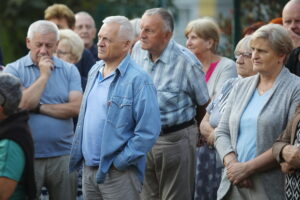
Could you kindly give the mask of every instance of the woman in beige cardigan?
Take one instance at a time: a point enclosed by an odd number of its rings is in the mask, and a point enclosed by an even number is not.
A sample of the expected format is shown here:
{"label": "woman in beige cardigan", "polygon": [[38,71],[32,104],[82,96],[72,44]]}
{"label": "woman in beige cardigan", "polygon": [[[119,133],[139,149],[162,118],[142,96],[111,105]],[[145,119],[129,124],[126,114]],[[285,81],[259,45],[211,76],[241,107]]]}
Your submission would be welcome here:
{"label": "woman in beige cardigan", "polygon": [[300,192],[299,188],[300,182],[300,128],[299,124],[300,120],[300,104],[299,104],[294,115],[292,119],[289,123],[287,127],[282,134],[273,145],[273,154],[276,160],[280,163],[282,172],[286,174],[285,187],[285,199],[298,199],[300,196]]}
{"label": "woman in beige cardigan", "polygon": [[225,166],[220,186],[218,190],[218,199],[245,200],[249,199],[278,200],[284,199],[283,190],[284,178],[272,154],[272,145],[286,126],[288,120],[292,115],[300,100],[300,78],[292,74],[284,67],[283,63],[293,47],[290,39],[286,30],[279,25],[273,24],[268,24],[258,29],[252,36],[250,44],[252,51],[253,70],[257,72],[257,75],[240,80],[233,88],[228,99],[224,113],[218,126],[215,132],[215,146]]}

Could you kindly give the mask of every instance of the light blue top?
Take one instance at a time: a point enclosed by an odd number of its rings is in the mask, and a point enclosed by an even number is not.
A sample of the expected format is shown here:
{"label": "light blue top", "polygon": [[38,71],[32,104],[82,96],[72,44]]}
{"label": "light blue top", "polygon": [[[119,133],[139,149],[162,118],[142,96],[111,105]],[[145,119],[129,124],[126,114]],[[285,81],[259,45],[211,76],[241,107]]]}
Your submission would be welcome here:
{"label": "light blue top", "polygon": [[[72,118],[64,119],[55,118],[47,115],[30,113],[29,124],[31,130],[34,143],[35,153],[35,158],[43,158],[67,155],[71,152],[70,151],[74,133],[73,128],[73,122]],[[71,91],[82,91],[81,86],[80,74],[74,65],[63,61],[53,55],[53,59],[55,67],[50,76],[40,100],[40,104],[60,104],[68,102],[69,95]],[[39,68],[33,64],[29,54],[16,61],[7,65],[4,70],[4,71],[12,74],[19,78],[24,88],[28,88],[30,86],[36,81],[40,74]]]}
{"label": "light blue top", "polygon": [[198,59],[186,48],[178,44],[172,39],[171,39],[159,58],[156,62],[152,62],[149,53],[141,48],[140,42],[137,42],[132,52],[132,57],[138,64],[142,66],[151,77],[157,89],[162,127],[167,127],[185,122],[193,119],[196,114],[195,106],[199,105],[203,105],[208,102],[209,98],[207,86],[205,81],[204,74],[202,70],[202,66]]}
{"label": "light blue top", "polygon": [[264,94],[260,96],[258,90],[255,90],[251,99],[250,100],[241,117],[239,127],[239,133],[237,143],[237,149],[238,161],[241,162],[246,162],[246,161],[254,159],[256,156],[256,143],[257,127],[257,123],[258,117],[262,109],[265,105],[271,93],[270,90],[268,91]]}
{"label": "light blue top", "polygon": [[[268,101],[259,114],[257,122],[256,147],[256,154],[257,156],[263,153],[272,147],[273,144],[285,128],[289,120],[295,111],[296,106],[299,104],[300,98],[300,78],[293,74],[291,74],[287,68],[283,67],[272,87],[270,90],[270,94]],[[218,126],[215,131],[215,146],[220,156],[222,161],[227,154],[231,152],[236,152],[238,134],[239,130],[239,125],[241,116],[244,111],[256,88],[260,79],[259,74],[253,76],[241,79],[234,86],[228,98],[224,112]],[[259,178],[263,186],[262,190],[264,190],[269,199],[279,200],[284,199],[284,176],[280,170],[280,168],[274,168],[260,173]],[[217,199],[223,199],[226,194],[230,191],[231,183],[226,175],[226,167],[224,171],[218,191]],[[249,190],[251,193],[253,190]]]}
{"label": "light blue top", "polygon": [[[146,154],[151,149],[160,133],[160,119],[159,110],[155,88],[151,79],[143,69],[139,66],[127,55],[119,65],[114,73],[116,73],[110,86],[107,98],[107,117],[104,125],[101,143],[101,151],[99,167],[97,172],[96,179],[97,183],[103,183],[106,175],[112,164],[119,170],[125,170],[129,168],[133,168],[137,170],[137,175],[141,182],[143,181],[146,162]],[[88,80],[82,103],[75,135],[71,151],[70,166],[70,171],[77,169],[81,166],[83,159],[82,151],[83,121],[86,114],[87,102],[87,98],[97,80],[99,69],[103,66],[104,62],[102,60],[97,62],[89,72]],[[99,119],[92,119],[97,121]]]}
{"label": "light blue top", "polygon": [[107,99],[110,85],[114,78],[115,72],[103,79],[102,74],[103,66],[98,74],[98,77],[87,98],[86,114],[84,118],[83,129],[83,137],[82,146],[83,156],[85,161],[85,165],[90,166],[98,166],[100,161],[101,149],[101,144],[103,132],[104,125],[107,118]]}
{"label": "light blue top", "polygon": [[18,182],[17,186],[14,192],[10,198],[10,200],[21,200],[25,199],[26,195],[25,192],[25,188],[22,184],[23,170],[24,172],[25,162],[25,156],[23,151],[21,147],[15,142],[11,140],[7,139],[2,139],[4,140],[0,140],[0,177],[5,177]]}

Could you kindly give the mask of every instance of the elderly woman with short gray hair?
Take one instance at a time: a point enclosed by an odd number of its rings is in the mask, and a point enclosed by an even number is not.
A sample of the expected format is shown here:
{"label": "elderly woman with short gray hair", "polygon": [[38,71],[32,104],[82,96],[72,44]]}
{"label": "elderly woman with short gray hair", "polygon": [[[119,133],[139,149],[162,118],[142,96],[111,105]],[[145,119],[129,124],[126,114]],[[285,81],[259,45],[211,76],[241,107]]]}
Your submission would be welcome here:
{"label": "elderly woman with short gray hair", "polygon": [[284,199],[284,193],[283,188],[284,182],[284,178],[272,154],[272,145],[286,126],[300,100],[300,78],[292,74],[284,67],[284,63],[287,57],[293,48],[291,39],[289,37],[287,31],[281,26],[274,23],[263,26],[253,33],[250,44],[252,51],[253,70],[259,74],[240,80],[233,88],[228,99],[225,110],[218,127],[215,132],[215,146],[225,166],[220,186],[218,192],[217,199],[229,199],[233,200],[242,199]]}
{"label": "elderly woman with short gray hair", "polygon": [[84,43],[82,39],[74,31],[67,29],[63,29],[59,30],[59,35],[60,37],[58,45],[56,52],[57,57],[61,58],[63,60],[70,63],[75,64],[81,59],[81,56],[84,49]]}

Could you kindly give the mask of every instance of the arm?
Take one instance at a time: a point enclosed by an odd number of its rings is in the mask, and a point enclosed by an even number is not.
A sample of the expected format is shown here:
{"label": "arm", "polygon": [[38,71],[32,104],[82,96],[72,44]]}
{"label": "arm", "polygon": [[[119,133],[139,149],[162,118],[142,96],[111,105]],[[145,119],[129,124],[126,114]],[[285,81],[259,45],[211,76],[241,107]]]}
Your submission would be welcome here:
{"label": "arm", "polygon": [[300,167],[300,147],[299,147],[292,145],[287,145],[283,148],[282,153],[282,157],[285,162],[290,166],[295,169],[295,168],[299,169]]}
{"label": "arm", "polygon": [[40,61],[38,64],[38,66],[40,70],[40,75],[36,81],[29,87],[23,90],[23,93],[21,101],[19,107],[22,109],[32,110],[36,108],[40,101],[41,96],[46,86],[48,80],[52,72],[52,70],[54,65],[52,60],[48,57],[44,56],[45,57],[41,57]]}
{"label": "arm", "polygon": [[67,103],[57,104],[42,104],[40,108],[40,113],[43,114],[48,115],[55,118],[66,119],[77,116],[79,112],[81,102],[82,98],[82,93],[79,91],[71,91],[69,95],[69,100]]}
{"label": "arm", "polygon": [[277,162],[276,161],[272,155],[272,150],[270,147],[270,149],[253,159],[246,162],[240,162],[230,163],[228,167],[227,168],[227,176],[232,183],[233,181],[233,184],[237,184],[244,180],[250,176],[257,173],[268,170],[276,166]]}
{"label": "arm", "polygon": [[214,129],[209,123],[209,115],[210,114],[206,113],[200,124],[200,131],[203,136],[204,136],[206,140],[209,145],[213,145],[214,143]]}
{"label": "arm", "polygon": [[[220,75],[216,81],[215,94],[219,94],[220,92],[220,91],[226,82],[228,80],[232,78],[236,78],[237,76],[236,65],[234,61],[230,59],[222,58],[227,60],[224,61],[227,63],[223,63],[222,69],[220,73]],[[220,64],[222,64],[221,62]]]}
{"label": "arm", "polygon": [[0,200],[8,200],[13,193],[17,185],[17,182],[14,180],[4,177],[0,177]]}

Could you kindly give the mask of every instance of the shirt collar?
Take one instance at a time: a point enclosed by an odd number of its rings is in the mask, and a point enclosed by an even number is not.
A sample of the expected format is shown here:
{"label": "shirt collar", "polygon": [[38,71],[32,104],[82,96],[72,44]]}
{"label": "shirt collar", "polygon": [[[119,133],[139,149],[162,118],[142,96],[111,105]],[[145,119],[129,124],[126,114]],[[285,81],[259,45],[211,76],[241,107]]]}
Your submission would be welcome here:
{"label": "shirt collar", "polygon": [[120,75],[123,76],[124,76],[125,73],[128,67],[128,65],[130,61],[130,57],[129,52],[126,56],[118,66],[116,70],[117,71],[119,71]]}

